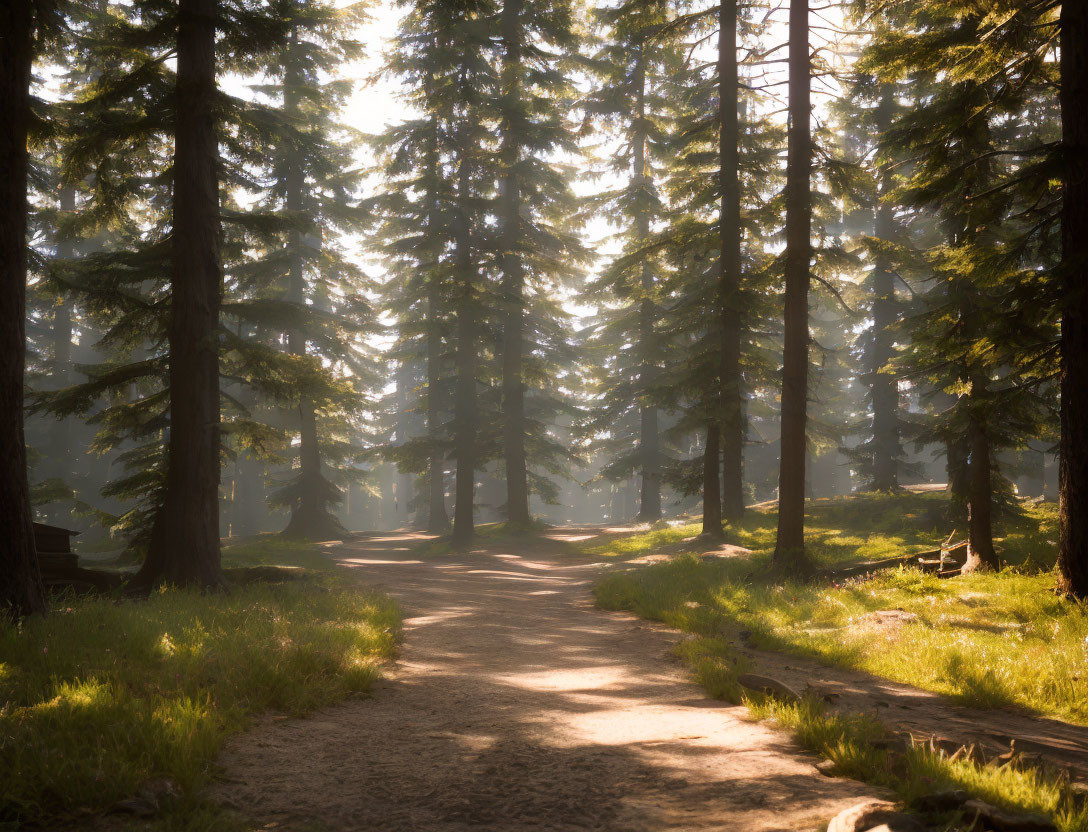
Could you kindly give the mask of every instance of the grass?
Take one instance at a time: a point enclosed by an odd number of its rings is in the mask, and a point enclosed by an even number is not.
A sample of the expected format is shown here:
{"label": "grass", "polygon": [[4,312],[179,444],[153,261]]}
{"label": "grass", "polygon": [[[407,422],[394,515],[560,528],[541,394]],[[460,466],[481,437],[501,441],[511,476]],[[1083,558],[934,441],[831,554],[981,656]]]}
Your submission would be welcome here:
{"label": "grass", "polygon": [[[1063,832],[1088,832],[1088,807],[1083,798],[1070,790],[1064,778],[1031,767],[984,765],[969,759],[956,759],[922,746],[899,750],[880,723],[865,715],[830,713],[822,701],[807,697],[799,703],[787,703],[745,690],[736,683],[737,676],[749,669],[745,657],[735,652],[728,640],[720,636],[700,636],[682,641],[677,650],[690,665],[698,682],[715,698],[747,705],[754,719],[771,720],[789,732],[806,748],[834,762],[833,774],[888,787],[909,805],[928,793],[960,788],[973,796],[1009,810],[1041,814],[1053,819]],[[935,823],[956,821],[956,817],[928,818]]]}
{"label": "grass", "polygon": [[393,649],[400,616],[388,597],[343,586],[312,545],[269,540],[225,550],[225,564],[235,567],[282,565],[309,568],[304,579],[279,583],[248,583],[222,595],[169,589],[141,602],[119,602],[111,598],[58,599],[51,614],[25,621],[20,628],[0,623],[0,824],[51,822],[87,809],[100,810],[130,795],[151,778],[170,778],[182,793],[165,824],[181,828],[201,828],[219,823],[217,813],[201,802],[197,792],[214,774],[214,761],[227,735],[245,728],[252,716],[270,710],[299,715],[370,688]]}
{"label": "grass", "polygon": [[[731,629],[748,631],[756,645],[861,670],[946,695],[973,707],[1019,706],[1039,713],[1088,725],[1088,702],[1083,695],[1083,680],[1088,678],[1088,608],[1052,594],[1053,507],[1039,506],[1008,526],[1001,544],[1003,557],[1021,564],[996,574],[980,573],[945,581],[912,569],[887,570],[866,579],[831,585],[776,580],[770,565],[770,545],[757,545],[751,557],[703,560],[684,552],[667,562],[606,577],[595,589],[598,602],[606,607],[629,609],[692,633],[710,635]],[[888,540],[916,541],[926,533],[936,495],[909,495],[902,497],[845,499],[812,509],[812,554],[823,563],[888,556]],[[733,536],[751,541],[774,523],[766,515],[748,520]],[[607,544],[641,552],[659,532]],[[884,625],[871,614],[886,610],[904,611],[899,621]],[[842,552],[846,541],[859,541],[853,552]]]}
{"label": "grass", "polygon": [[[588,543],[582,548],[600,556],[626,558],[665,550],[676,555],[669,561],[606,575],[595,587],[596,601],[605,608],[630,610],[695,635],[679,648],[700,683],[714,696],[736,702],[746,697],[734,679],[746,668],[730,646],[730,636],[745,629],[756,646],[814,658],[829,664],[854,668],[939,693],[976,708],[1014,706],[1088,726],[1088,703],[1083,694],[1088,672],[1088,607],[1059,598],[1052,591],[1056,510],[1050,505],[1027,507],[1022,517],[1009,519],[1000,530],[999,553],[1008,565],[1002,572],[941,580],[914,569],[897,569],[836,585],[804,583],[777,578],[770,561],[777,516],[772,512],[751,512],[744,522],[728,530],[728,540],[751,549],[752,556],[703,560],[694,553],[707,547],[690,539],[699,526],[673,528]],[[906,799],[944,787],[962,788],[995,804],[1050,815],[1068,832],[1088,831],[1088,810],[1056,780],[1032,770],[986,767],[917,749],[896,755],[872,745],[883,729],[871,720],[827,714],[816,702],[787,705],[760,698],[751,702],[755,717],[776,719],[807,746],[835,761],[838,772],[894,788]],[[810,556],[821,565],[876,559],[929,548],[948,535],[945,497],[931,494],[847,498],[813,503],[808,514]],[[873,612],[902,610],[896,623],[880,623]]]}
{"label": "grass", "polygon": [[[954,759],[921,746],[900,750],[885,748],[887,738],[881,724],[865,716],[829,714],[821,703],[808,699],[796,704],[787,704],[766,697],[748,702],[751,714],[758,719],[770,719],[792,733],[803,746],[834,762],[833,774],[869,782],[890,789],[909,805],[916,804],[919,798],[939,791],[962,790],[993,805],[1013,811],[1039,814],[1052,819],[1062,832],[1086,832],[1088,828],[1088,810],[1082,798],[1069,789],[1064,780],[1031,767],[986,765],[967,759]],[[951,814],[926,819],[933,822],[950,823],[960,819]]]}
{"label": "grass", "polygon": [[[856,561],[875,560],[934,549],[954,530],[948,520],[948,499],[943,493],[907,494],[869,494],[809,501],[806,511],[806,539],[809,556],[818,566],[830,567]],[[1052,564],[1058,509],[1050,503],[1025,508],[1023,518],[1009,520],[998,528],[998,544],[1005,562],[1013,565]],[[589,541],[580,548],[587,553],[602,557],[627,559],[660,552],[675,553],[709,548],[705,540],[697,539],[702,526],[697,522],[631,534],[611,535]],[[770,509],[749,510],[741,522],[725,526],[726,542],[752,550],[756,562],[774,552],[778,513]],[[958,529],[957,540],[965,536],[965,528]]]}

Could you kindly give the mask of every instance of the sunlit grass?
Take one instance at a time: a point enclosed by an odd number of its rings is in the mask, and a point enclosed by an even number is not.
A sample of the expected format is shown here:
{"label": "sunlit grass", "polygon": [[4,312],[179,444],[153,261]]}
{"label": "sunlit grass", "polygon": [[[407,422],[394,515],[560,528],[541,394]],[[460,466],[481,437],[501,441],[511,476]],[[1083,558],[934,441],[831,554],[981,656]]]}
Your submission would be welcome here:
{"label": "sunlit grass", "polygon": [[[1012,811],[1039,814],[1052,819],[1063,832],[1088,832],[1088,809],[1064,781],[1029,767],[989,766],[964,758],[953,760],[945,755],[920,746],[901,751],[881,747],[886,732],[879,723],[866,716],[828,713],[822,703],[809,699],[797,704],[786,704],[764,696],[746,700],[753,717],[772,720],[793,734],[802,745],[834,762],[834,774],[873,783],[892,789],[908,804],[924,795],[943,790],[958,789],[992,804]],[[957,820],[953,815],[938,819],[945,822]]]}
{"label": "sunlit grass", "polygon": [[[168,777],[177,783],[190,812],[203,812],[195,791],[210,778],[216,756],[226,736],[245,727],[250,716],[269,709],[299,715],[349,695],[365,692],[378,676],[381,662],[392,654],[399,618],[393,603],[385,596],[349,588],[332,576],[311,574],[304,580],[276,584],[250,583],[219,595],[169,589],[139,603],[100,599],[64,601],[49,616],[27,620],[20,629],[0,623],[0,821],[35,822],[83,807],[104,808],[133,793],[149,778]],[[312,547],[298,544],[267,546],[263,542],[228,551],[228,563],[239,565],[320,565]]]}
{"label": "sunlit grass", "polygon": [[[756,646],[820,659],[828,663],[855,668],[946,695],[975,707],[1015,706],[1088,725],[1088,702],[1083,694],[1088,672],[1088,607],[1054,596],[1052,573],[1021,574],[1009,571],[943,580],[904,568],[836,587],[792,583],[763,583],[753,579],[747,565],[739,562],[701,562],[689,555],[634,572],[606,576],[595,589],[599,604],[611,609],[628,609],[694,634],[711,635],[726,629],[747,630]],[[907,614],[888,624],[871,615],[884,610],[900,610]]]}
{"label": "sunlit grass", "polygon": [[[944,493],[904,494],[893,495],[872,493],[832,499],[810,500],[806,506],[806,541],[810,557],[818,566],[829,567],[855,561],[878,560],[934,549],[955,530],[957,539],[964,537],[965,529],[954,529],[949,516],[949,500]],[[1052,503],[1025,507],[1023,519],[1009,518],[997,527],[999,550],[1005,562],[1013,564],[1053,565],[1056,535],[1057,509]],[[630,534],[619,534],[587,541],[578,547],[584,552],[601,557],[634,558],[650,554],[706,550],[713,545],[699,537],[702,525],[698,522]],[[778,513],[773,509],[750,509],[740,522],[725,525],[725,542],[750,549],[757,559],[771,556],[775,543]]]}
{"label": "sunlit grass", "polygon": [[[1005,522],[998,545],[1003,560],[1020,566],[945,580],[904,567],[836,585],[781,580],[770,567],[775,515],[761,513],[730,532],[731,540],[754,550],[752,556],[705,560],[684,549],[685,528],[675,529],[672,540],[641,534],[605,543],[613,551],[648,553],[673,546],[674,557],[666,562],[606,575],[594,589],[598,603],[605,608],[630,610],[695,635],[679,648],[701,684],[714,696],[738,702],[745,696],[735,680],[745,661],[730,648],[730,635],[745,629],[755,645],[864,671],[937,692],[974,707],[1013,706],[1088,725],[1084,685],[1088,675],[1088,607],[1056,596],[1052,591],[1056,511],[1051,505],[1025,507],[1025,515]],[[810,747],[836,761],[839,772],[893,787],[907,797],[944,786],[962,788],[993,803],[1052,816],[1063,830],[1088,831],[1088,812],[1061,784],[1034,771],[979,766],[969,761],[954,761],[917,749],[893,759],[870,743],[879,724],[826,714],[811,702],[797,707],[762,700],[754,710],[758,717],[774,717]],[[812,555],[824,564],[902,555],[904,545],[930,545],[948,534],[940,495],[868,496],[810,505],[809,538]],[[882,621],[874,612],[896,610],[894,620]]]}

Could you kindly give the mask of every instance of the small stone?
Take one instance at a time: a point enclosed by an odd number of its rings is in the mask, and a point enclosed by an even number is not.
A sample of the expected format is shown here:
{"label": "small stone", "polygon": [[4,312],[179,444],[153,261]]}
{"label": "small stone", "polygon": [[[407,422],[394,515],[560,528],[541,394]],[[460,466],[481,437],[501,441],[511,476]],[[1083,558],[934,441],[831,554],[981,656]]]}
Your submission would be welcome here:
{"label": "small stone", "polygon": [[828,777],[832,777],[835,776],[836,764],[833,760],[826,759],[819,762],[815,765],[816,770],[821,774]]}
{"label": "small stone", "polygon": [[786,684],[771,677],[756,674],[746,673],[738,676],[737,682],[743,687],[767,694],[790,703],[799,703],[803,697]]}
{"label": "small stone", "polygon": [[866,832],[925,832],[926,828],[919,820],[910,815],[904,814],[900,814],[886,822],[870,829]]}
{"label": "small stone", "polygon": [[841,812],[833,818],[827,828],[827,832],[867,832],[874,827],[891,821],[901,814],[896,805],[888,801],[876,800],[870,800],[855,805]]}
{"label": "small stone", "polygon": [[158,811],[158,806],[153,802],[141,797],[133,797],[121,800],[114,804],[111,810],[115,812],[131,814],[138,817],[153,817]]}

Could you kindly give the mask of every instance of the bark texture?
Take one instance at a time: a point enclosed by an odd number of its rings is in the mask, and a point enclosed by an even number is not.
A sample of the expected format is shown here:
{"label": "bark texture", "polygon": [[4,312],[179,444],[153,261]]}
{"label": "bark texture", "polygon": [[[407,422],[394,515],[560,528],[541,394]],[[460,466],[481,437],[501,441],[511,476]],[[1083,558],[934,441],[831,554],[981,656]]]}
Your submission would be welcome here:
{"label": "bark texture", "polygon": [[[638,519],[652,522],[662,517],[660,432],[658,409],[647,400],[647,393],[655,379],[657,364],[656,333],[655,328],[658,312],[653,296],[656,281],[650,261],[644,260],[641,267],[640,279],[642,294],[639,309],[639,347],[641,361],[639,381],[643,399],[639,404],[640,433],[639,438],[639,457],[641,476]],[[635,222],[638,242],[642,244],[649,239],[650,230],[649,191],[649,175],[647,167],[646,80],[645,53],[640,44],[636,61],[636,109],[632,134],[633,152],[633,182],[638,191]]]}
{"label": "bark texture", "polygon": [[721,364],[720,368],[722,439],[722,512],[725,520],[737,520],[744,514],[743,459],[746,431],[741,362],[742,323],[741,302],[742,257],[741,252],[739,135],[738,103],[739,93],[737,58],[737,0],[723,0],[719,7],[719,42],[718,63],[719,85],[719,185],[721,193],[720,220],[720,278],[719,293],[721,337]]}
{"label": "bark texture", "polygon": [[0,325],[0,519],[0,615],[17,617],[44,611],[45,604],[35,547],[26,463],[24,428],[24,401],[27,180],[27,137],[30,117],[29,94],[33,48],[33,18],[30,0],[10,0],[0,5],[0,101],[4,101],[5,117],[0,130]]}
{"label": "bark texture", "polygon": [[967,559],[962,569],[964,573],[980,569],[998,569],[999,565],[992,538],[992,504],[991,485],[992,469],[989,444],[983,425],[977,421],[972,421],[968,431],[968,443],[970,448],[968,516],[969,542]]}
{"label": "bark texture", "polygon": [[807,0],[791,0],[789,18],[789,122],[786,191],[785,195],[786,213],[784,343],[781,406],[781,433],[778,530],[774,558],[777,563],[788,564],[804,560],[804,515],[809,331],[808,326],[808,300],[811,248],[811,203],[810,182],[811,160],[810,108],[811,89]]}
{"label": "bark texture", "polygon": [[721,506],[721,497],[719,473],[720,457],[720,424],[713,422],[707,426],[707,436],[703,459],[703,507],[702,534],[716,538],[723,537]]}
{"label": "bark texture", "polygon": [[[873,415],[872,470],[870,486],[873,490],[891,492],[897,490],[899,461],[902,454],[899,433],[899,406],[898,383],[895,375],[881,371],[895,355],[893,327],[899,317],[895,289],[895,277],[887,255],[880,253],[875,259],[873,271],[870,277],[873,300],[873,338],[868,369],[869,374],[870,400]],[[895,236],[894,206],[885,200],[877,203],[874,220],[874,237],[891,242]],[[877,132],[884,133],[890,126],[893,100],[890,88],[885,87],[876,111]],[[888,195],[893,185],[890,165],[884,164],[880,171],[880,196]]]}
{"label": "bark texture", "polygon": [[521,93],[521,53],[522,49],[521,0],[507,0],[503,5],[501,21],[503,45],[503,85],[506,112],[501,129],[503,134],[501,155],[504,172],[501,199],[501,291],[504,310],[503,323],[502,397],[504,459],[507,485],[507,520],[514,525],[528,526],[530,520],[525,441],[525,412],[523,366],[525,330],[524,267],[519,253],[521,232],[520,214],[521,210],[520,185],[518,172],[521,150],[517,124],[510,114],[518,107]]}
{"label": "bark texture", "polygon": [[[441,436],[442,430],[439,385],[442,355],[440,312],[442,302],[438,274],[432,274],[429,280],[426,303],[426,335],[427,433],[431,446],[428,462],[427,531],[434,533],[449,531],[450,522],[445,503],[444,458],[441,449]],[[428,197],[430,209],[427,222],[431,233],[436,233],[441,223],[441,208],[437,188],[440,175],[438,120],[433,117],[428,139],[428,168],[430,183]],[[437,252],[433,255],[437,261]]]}
{"label": "bark texture", "polygon": [[1061,7],[1061,103],[1065,160],[1062,230],[1063,249],[1062,272],[1064,302],[1061,333],[1061,384],[1060,507],[1058,574],[1058,591],[1083,599],[1088,598],[1088,292],[1085,285],[1088,280],[1088,3],[1066,2]]}
{"label": "bark texture", "polygon": [[471,253],[469,204],[470,192],[469,162],[463,155],[459,162],[456,208],[454,213],[455,263],[458,284],[456,290],[456,380],[454,426],[454,454],[456,470],[454,519],[452,538],[457,543],[467,543],[474,535],[474,488],[476,461],[477,413],[476,377],[478,360],[476,337],[476,276]]}
{"label": "bark texture", "polygon": [[149,554],[136,580],[137,585],[167,584],[215,587],[223,584],[219,538],[220,429],[218,331],[222,286],[218,245],[220,229],[217,169],[218,152],[214,111],[216,91],[215,28],[217,0],[180,0],[178,14],[172,248],[171,310],[168,327],[170,416],[164,496],[153,525]]}

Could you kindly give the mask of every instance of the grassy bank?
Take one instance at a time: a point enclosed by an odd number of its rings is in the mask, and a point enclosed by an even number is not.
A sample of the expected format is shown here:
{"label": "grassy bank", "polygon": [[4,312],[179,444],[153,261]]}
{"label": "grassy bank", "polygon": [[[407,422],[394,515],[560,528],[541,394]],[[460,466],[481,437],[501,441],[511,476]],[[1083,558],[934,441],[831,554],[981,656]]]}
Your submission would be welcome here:
{"label": "grassy bank", "polygon": [[164,591],[145,601],[120,603],[107,598],[60,601],[48,616],[27,621],[19,629],[0,623],[0,821],[36,822],[84,809],[101,809],[132,795],[151,778],[170,778],[181,790],[176,815],[181,818],[201,811],[196,791],[209,780],[217,753],[228,734],[243,729],[251,716],[271,709],[297,715],[370,688],[382,662],[392,654],[399,617],[390,599],[351,587],[325,569],[326,563],[310,545],[269,541],[225,550],[225,562],[236,567],[279,565],[310,568],[298,579],[277,583],[253,582],[213,596],[187,591]]}
{"label": "grassy bank", "polygon": [[[732,635],[745,629],[755,645],[861,670],[940,693],[975,707],[1014,706],[1088,725],[1088,706],[1083,693],[1088,671],[1088,608],[1053,595],[1054,509],[1038,505],[1000,528],[999,553],[1010,566],[998,574],[979,574],[943,581],[908,568],[836,585],[802,583],[775,578],[770,562],[776,518],[773,512],[754,512],[740,525],[729,530],[729,541],[752,549],[751,556],[705,560],[690,550],[704,551],[706,543],[689,540],[698,527],[681,527],[591,543],[587,548],[602,556],[628,557],[655,552],[673,553],[669,561],[608,575],[594,588],[598,603],[605,608],[630,610],[695,635],[680,650],[710,694],[736,702],[745,696],[734,680],[744,661],[730,649]],[[983,768],[969,761],[950,761],[920,749],[893,755],[872,742],[883,730],[871,721],[826,714],[817,702],[791,706],[764,701],[752,703],[755,716],[775,718],[809,747],[835,761],[838,772],[896,789],[906,799],[943,787],[962,788],[999,805],[1048,814],[1065,830],[1088,831],[1088,811],[1059,784],[1029,770]],[[930,547],[945,535],[943,495],[868,496],[815,503],[809,513],[810,555],[822,565],[892,556]],[[892,617],[877,612],[896,610]]]}

